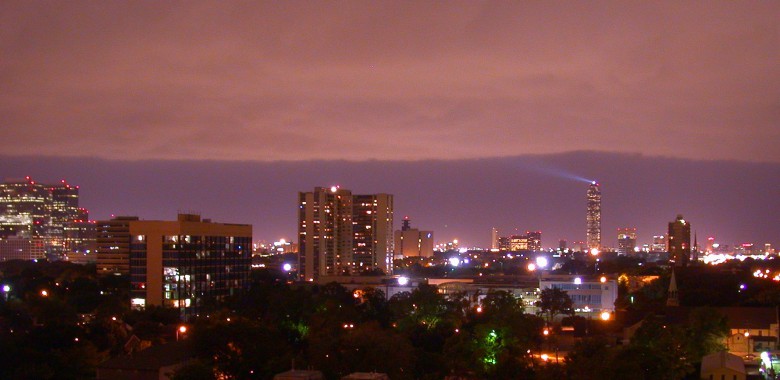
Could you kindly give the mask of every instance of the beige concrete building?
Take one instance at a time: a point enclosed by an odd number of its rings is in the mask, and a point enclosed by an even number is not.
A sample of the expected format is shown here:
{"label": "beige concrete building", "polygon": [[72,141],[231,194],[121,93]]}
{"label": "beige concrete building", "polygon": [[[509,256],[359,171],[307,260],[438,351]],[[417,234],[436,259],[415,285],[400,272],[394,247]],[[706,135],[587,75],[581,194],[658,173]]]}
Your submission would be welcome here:
{"label": "beige concrete building", "polygon": [[158,221],[130,220],[126,225],[127,230],[120,235],[126,236],[129,249],[129,266],[132,289],[132,307],[141,308],[151,305],[178,308],[183,316],[195,315],[204,304],[237,294],[247,286],[251,262],[252,225],[214,223],[207,219],[203,220],[198,215],[180,214],[176,221]]}
{"label": "beige concrete building", "polygon": [[395,231],[394,237],[396,250],[395,253],[397,259],[402,259],[408,257],[432,257],[434,244],[433,235],[433,231],[421,231],[415,228],[411,228],[409,218],[404,218],[401,230]]}

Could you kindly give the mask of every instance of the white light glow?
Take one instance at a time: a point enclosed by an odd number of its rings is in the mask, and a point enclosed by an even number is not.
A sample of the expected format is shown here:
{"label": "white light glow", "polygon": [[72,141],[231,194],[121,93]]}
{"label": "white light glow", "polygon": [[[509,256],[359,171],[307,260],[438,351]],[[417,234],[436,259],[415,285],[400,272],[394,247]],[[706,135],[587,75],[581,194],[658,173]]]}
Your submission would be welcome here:
{"label": "white light glow", "polygon": [[398,278],[398,284],[402,286],[404,286],[408,285],[409,281],[409,278],[407,277],[402,276]]}

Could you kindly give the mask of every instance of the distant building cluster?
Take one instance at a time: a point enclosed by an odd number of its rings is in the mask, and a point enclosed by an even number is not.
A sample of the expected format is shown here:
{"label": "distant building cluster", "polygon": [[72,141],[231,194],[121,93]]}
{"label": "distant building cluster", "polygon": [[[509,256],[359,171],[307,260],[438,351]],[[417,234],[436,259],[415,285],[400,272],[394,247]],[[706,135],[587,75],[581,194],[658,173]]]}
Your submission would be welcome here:
{"label": "distant building cluster", "polygon": [[93,262],[95,258],[95,224],[89,220],[88,210],[79,207],[79,187],[70,185],[64,180],[56,184],[41,184],[27,177],[19,180],[7,180],[0,184],[0,260],[20,259],[25,260],[45,259],[56,260],[69,260],[82,263]]}

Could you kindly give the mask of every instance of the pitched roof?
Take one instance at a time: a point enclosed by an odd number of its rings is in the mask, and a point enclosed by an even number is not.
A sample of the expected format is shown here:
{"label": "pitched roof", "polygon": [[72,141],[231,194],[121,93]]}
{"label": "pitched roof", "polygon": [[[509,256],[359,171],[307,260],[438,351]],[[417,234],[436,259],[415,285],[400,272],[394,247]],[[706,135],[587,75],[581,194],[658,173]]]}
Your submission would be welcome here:
{"label": "pitched roof", "polygon": [[171,365],[183,362],[193,357],[190,349],[190,345],[187,340],[183,340],[166,344],[154,346],[130,355],[121,355],[102,363],[97,367],[107,369],[125,369],[148,370],[157,370],[162,367]]}
{"label": "pitched roof", "polygon": [[[778,307],[713,307],[712,309],[727,318],[728,327],[731,329],[769,329],[771,324],[778,324]],[[687,324],[690,312],[695,308],[687,307],[667,307],[664,311],[665,319],[668,323],[675,324]]]}
{"label": "pitched roof", "polygon": [[744,362],[739,356],[731,354],[725,351],[722,351],[714,354],[707,355],[702,358],[701,371],[702,374],[723,368],[727,368],[742,374],[746,374]]}
{"label": "pitched roof", "polygon": [[721,307],[715,309],[728,318],[728,324],[730,328],[740,328],[763,329],[769,328],[769,324],[778,324],[778,311],[777,307]]}

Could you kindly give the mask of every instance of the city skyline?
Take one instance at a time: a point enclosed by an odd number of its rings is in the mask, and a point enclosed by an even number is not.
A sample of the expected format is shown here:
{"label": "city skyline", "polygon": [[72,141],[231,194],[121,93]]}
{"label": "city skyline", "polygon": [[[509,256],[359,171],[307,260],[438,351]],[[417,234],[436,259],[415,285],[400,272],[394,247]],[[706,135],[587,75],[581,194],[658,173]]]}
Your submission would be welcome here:
{"label": "city skyline", "polygon": [[502,235],[514,231],[541,230],[543,247],[557,247],[560,238],[573,242],[585,240],[585,193],[588,183],[574,177],[597,178],[602,186],[602,220],[606,246],[617,247],[615,228],[630,226],[638,228],[638,244],[650,243],[653,235],[665,235],[668,221],[681,212],[692,222],[701,242],[713,235],[720,244],[751,243],[778,245],[777,215],[780,199],[768,189],[777,188],[780,175],[780,165],[731,162],[706,162],[642,156],[582,152],[570,154],[482,160],[408,162],[372,162],[364,163],[333,161],[299,163],[199,162],[152,161],[134,163],[89,159],[21,158],[5,157],[0,163],[0,177],[18,177],[28,175],[42,182],[64,178],[80,187],[82,205],[90,210],[92,220],[108,219],[112,215],[133,215],[149,220],[166,220],[181,212],[196,212],[207,215],[216,221],[253,224],[255,240],[275,241],[282,238],[295,242],[297,192],[320,186],[337,184],[361,193],[386,193],[394,195],[396,220],[409,215],[421,229],[433,231],[438,242],[460,239],[464,244],[490,247],[490,228],[498,227]]}

